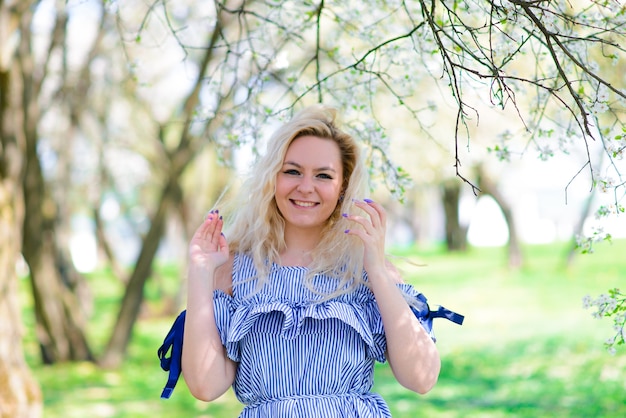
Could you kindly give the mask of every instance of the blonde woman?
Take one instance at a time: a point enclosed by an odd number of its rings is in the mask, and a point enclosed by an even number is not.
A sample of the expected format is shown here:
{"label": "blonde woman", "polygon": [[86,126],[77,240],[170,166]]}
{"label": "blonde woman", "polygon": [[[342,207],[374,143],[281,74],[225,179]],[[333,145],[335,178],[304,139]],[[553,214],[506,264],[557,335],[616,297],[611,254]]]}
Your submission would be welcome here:
{"label": "blonde woman", "polygon": [[[336,126],[334,109],[319,105],[301,111],[270,138],[267,151],[255,165],[229,209],[211,211],[190,241],[187,309],[177,321],[160,352],[164,369],[170,371],[170,381],[162,397],[169,397],[180,371],[178,363],[182,358],[182,374],[194,397],[208,402],[219,397],[232,386],[238,399],[245,405],[240,417],[390,417],[389,409],[380,395],[371,392],[375,361],[388,361],[399,384],[423,395],[436,384],[440,369],[440,358],[431,333],[432,317],[443,316],[460,324],[463,317],[444,309],[430,313],[424,297],[403,281],[385,256],[386,213],[381,205],[366,198],[366,172],[356,140]],[[172,358],[164,357],[172,345]]]}

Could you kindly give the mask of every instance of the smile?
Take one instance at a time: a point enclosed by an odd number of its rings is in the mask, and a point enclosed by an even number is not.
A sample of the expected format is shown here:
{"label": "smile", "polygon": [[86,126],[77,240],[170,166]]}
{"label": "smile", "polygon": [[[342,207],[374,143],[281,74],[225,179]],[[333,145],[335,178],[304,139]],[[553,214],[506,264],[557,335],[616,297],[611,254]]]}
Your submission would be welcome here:
{"label": "smile", "polygon": [[315,202],[310,202],[295,200],[291,200],[292,203],[297,206],[302,207],[313,207],[319,204]]}

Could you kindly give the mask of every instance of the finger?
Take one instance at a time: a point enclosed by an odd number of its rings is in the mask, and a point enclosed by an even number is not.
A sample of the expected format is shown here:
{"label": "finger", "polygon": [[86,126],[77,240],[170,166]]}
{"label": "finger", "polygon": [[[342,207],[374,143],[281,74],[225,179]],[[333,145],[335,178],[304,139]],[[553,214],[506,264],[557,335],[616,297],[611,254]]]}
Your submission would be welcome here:
{"label": "finger", "polygon": [[383,224],[376,206],[380,207],[380,205],[376,204],[370,199],[363,200],[355,200],[354,204],[368,214],[371,224],[376,228]]}
{"label": "finger", "polygon": [[199,225],[194,234],[194,238],[206,239],[209,224],[208,215],[207,216],[200,225]]}
{"label": "finger", "polygon": [[372,249],[372,246],[376,244],[376,239],[372,235],[361,229],[357,228],[347,229],[344,232],[348,235],[352,235],[357,237],[363,243],[365,251],[369,251],[368,248]]}
{"label": "finger", "polygon": [[346,219],[352,222],[354,222],[362,226],[365,231],[369,234],[372,234],[375,230],[371,220],[359,215],[345,215]]}
{"label": "finger", "polygon": [[381,225],[384,227],[386,224],[386,217],[387,219],[386,211],[382,205],[374,201],[367,199],[363,200],[367,203],[369,207],[373,208],[376,212]]}
{"label": "finger", "polygon": [[[218,221],[221,220],[217,210],[213,210],[207,214],[202,226],[202,230],[200,236],[202,239],[217,243],[216,230]],[[221,231],[220,229],[217,233],[218,235]]]}
{"label": "finger", "polygon": [[223,218],[219,215],[219,211],[215,210],[209,217],[208,233],[207,238],[213,246],[214,245],[216,250],[219,250],[219,244],[223,226]]}
{"label": "finger", "polygon": [[365,235],[366,235],[364,231],[357,229],[347,229],[343,232],[348,235],[352,235],[357,237],[361,239],[363,241],[365,241]]}
{"label": "finger", "polygon": [[206,233],[205,238],[210,239],[211,239],[214,234],[215,229],[218,217],[216,213],[212,210],[207,216],[204,223],[205,227],[205,231]]}
{"label": "finger", "polygon": [[222,216],[220,216],[215,219],[214,228],[212,231],[211,241],[217,245],[217,247],[220,243],[221,238],[222,234],[223,222]]}
{"label": "finger", "polygon": [[220,233],[219,242],[219,246],[220,250],[224,255],[229,256],[229,247],[226,238],[223,233]]}

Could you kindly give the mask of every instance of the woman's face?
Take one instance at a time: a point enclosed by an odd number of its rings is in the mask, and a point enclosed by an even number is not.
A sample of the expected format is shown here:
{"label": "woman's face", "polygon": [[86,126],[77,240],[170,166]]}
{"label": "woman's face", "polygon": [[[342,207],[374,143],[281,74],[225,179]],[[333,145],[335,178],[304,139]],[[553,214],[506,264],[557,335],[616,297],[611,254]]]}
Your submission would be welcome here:
{"label": "woman's face", "polygon": [[296,139],[290,144],[284,159],[282,168],[277,175],[275,199],[279,210],[285,220],[286,228],[315,229],[321,230],[337,206],[343,182],[343,169],[339,146],[332,140],[311,136],[304,136]]}

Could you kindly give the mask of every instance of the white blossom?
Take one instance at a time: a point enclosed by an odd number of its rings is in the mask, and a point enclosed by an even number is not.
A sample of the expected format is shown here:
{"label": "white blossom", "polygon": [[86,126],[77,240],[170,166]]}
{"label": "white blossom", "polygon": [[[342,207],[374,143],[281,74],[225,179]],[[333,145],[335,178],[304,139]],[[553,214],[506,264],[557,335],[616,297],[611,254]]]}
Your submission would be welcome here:
{"label": "white blossom", "polygon": [[599,115],[604,113],[608,111],[609,109],[608,104],[605,102],[601,102],[597,101],[593,103],[592,103],[590,107],[590,110],[591,114],[595,115]]}
{"label": "white blossom", "polygon": [[613,189],[615,185],[615,180],[611,177],[598,177],[597,182],[597,188],[598,186],[600,192],[602,193],[606,193]]}

